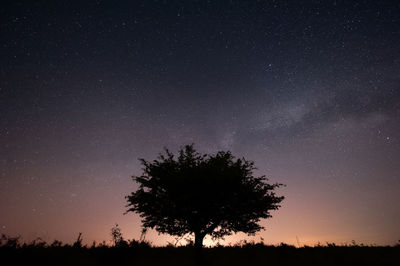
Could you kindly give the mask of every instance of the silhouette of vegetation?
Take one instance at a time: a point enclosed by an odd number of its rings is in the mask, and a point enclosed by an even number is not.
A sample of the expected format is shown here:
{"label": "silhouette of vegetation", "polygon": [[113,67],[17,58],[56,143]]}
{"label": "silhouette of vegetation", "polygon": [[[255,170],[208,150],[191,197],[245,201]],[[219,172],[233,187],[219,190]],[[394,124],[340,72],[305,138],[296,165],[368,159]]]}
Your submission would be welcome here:
{"label": "silhouette of vegetation", "polygon": [[113,243],[115,247],[124,247],[128,246],[128,242],[124,240],[121,230],[118,226],[118,224],[114,224],[116,225],[111,229],[111,234]]}
{"label": "silhouette of vegetation", "polygon": [[73,246],[74,248],[78,248],[82,247],[82,233],[80,232],[77,239],[74,243]]}
{"label": "silhouette of vegetation", "polygon": [[194,234],[194,247],[202,248],[204,236],[209,235],[215,239],[238,232],[243,232],[252,235],[264,228],[258,224],[260,219],[272,217],[269,211],[278,209],[284,197],[275,195],[274,190],[282,184],[268,184],[265,176],[253,177],[254,163],[243,158],[238,160],[228,151],[220,151],[213,155],[201,154],[196,151],[192,145],[185,145],[176,157],[169,150],[165,149],[165,154],[160,154],[157,160],[151,161],[140,159],[143,167],[143,175],[132,177],[139,185],[139,189],[126,197],[128,202],[128,212],[136,212],[140,214],[143,228],[152,228],[159,232],[181,237],[188,234]]}
{"label": "silhouette of vegetation", "polygon": [[[20,237],[13,237],[2,235],[0,241],[0,265],[7,265],[87,265],[133,265],[138,266],[167,265],[194,265],[196,253],[193,246],[179,247],[151,247],[149,243],[133,240],[127,241],[129,246],[108,246],[104,242],[90,246],[84,245],[65,244],[55,239],[50,245],[39,238],[29,243],[24,243]],[[305,246],[300,248],[282,243],[276,246],[266,245],[262,242],[257,243],[244,240],[231,246],[218,246],[203,249],[205,265],[215,266],[258,265],[265,265],[268,261],[268,265],[297,265],[304,266],[323,265],[334,266],[338,265],[393,266],[397,265],[400,260],[400,245],[388,246],[365,245],[352,243],[347,245],[333,245],[333,243],[320,244],[313,247]]]}

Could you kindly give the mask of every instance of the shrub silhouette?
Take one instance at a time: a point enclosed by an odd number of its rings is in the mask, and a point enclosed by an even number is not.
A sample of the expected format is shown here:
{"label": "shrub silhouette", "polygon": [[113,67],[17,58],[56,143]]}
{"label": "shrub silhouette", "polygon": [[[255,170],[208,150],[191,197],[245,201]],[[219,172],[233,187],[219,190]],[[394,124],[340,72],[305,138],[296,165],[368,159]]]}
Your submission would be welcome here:
{"label": "shrub silhouette", "polygon": [[121,230],[117,223],[115,226],[111,228],[111,232],[112,240],[115,248],[116,247],[128,247],[128,242],[123,238]]}
{"label": "shrub silhouette", "polygon": [[[179,265],[186,266],[193,265],[193,249],[189,247],[151,247],[143,241],[129,241],[129,247],[115,247],[107,246],[104,242],[90,247],[82,246],[73,248],[71,244],[64,244],[57,240],[54,241],[55,245],[37,239],[27,243],[23,242],[21,238],[8,236],[3,234],[0,239],[0,265],[52,265],[66,266],[73,265],[144,265],[148,266],[157,265]],[[271,246],[244,240],[232,246],[219,246],[203,250],[204,256],[207,262],[202,265],[227,265],[231,266],[240,265],[263,265],[267,263],[271,265],[301,265],[308,266],[313,265],[351,266],[355,265],[376,266],[380,265],[398,266],[400,245],[388,246],[365,245],[361,244],[331,245],[327,243],[323,245],[296,247],[283,243],[279,245]]]}
{"label": "shrub silhouette", "polygon": [[73,244],[72,246],[75,248],[81,248],[82,246],[82,233],[80,232],[77,239]]}
{"label": "shrub silhouette", "polygon": [[187,234],[194,234],[194,245],[198,248],[202,248],[204,236],[209,235],[215,239],[238,232],[243,232],[251,235],[264,228],[258,224],[261,218],[271,218],[270,210],[277,210],[284,197],[274,195],[274,190],[282,184],[267,184],[265,176],[253,177],[254,162],[243,159],[237,159],[228,151],[220,151],[213,155],[201,154],[196,151],[192,145],[185,145],[176,157],[167,149],[154,161],[147,161],[140,158],[143,168],[143,173],[139,176],[132,176],[139,185],[139,189],[126,197],[128,202],[128,212],[138,212],[142,219],[142,225],[144,229],[151,228],[161,233],[165,233],[175,236],[183,236]]}
{"label": "shrub silhouette", "polygon": [[4,234],[3,233],[0,239],[0,247],[7,248],[15,248],[13,249],[20,247],[20,241],[21,237],[20,236],[12,237],[8,236]]}

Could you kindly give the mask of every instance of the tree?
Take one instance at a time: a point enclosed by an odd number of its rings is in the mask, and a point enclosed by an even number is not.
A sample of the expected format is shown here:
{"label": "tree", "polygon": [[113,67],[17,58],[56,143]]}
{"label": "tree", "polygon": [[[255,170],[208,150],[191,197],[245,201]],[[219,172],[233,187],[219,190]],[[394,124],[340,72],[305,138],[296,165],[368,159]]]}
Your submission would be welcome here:
{"label": "tree", "polygon": [[261,218],[271,218],[270,210],[277,210],[284,197],[275,195],[274,189],[283,184],[268,184],[265,176],[253,177],[254,163],[243,158],[238,160],[228,151],[220,151],[213,155],[201,154],[196,151],[192,144],[180,149],[178,156],[174,156],[169,150],[165,149],[165,154],[160,154],[156,160],[150,161],[140,159],[143,169],[142,176],[133,176],[133,180],[139,184],[139,188],[126,197],[128,204],[128,212],[134,212],[139,213],[142,220],[143,229],[151,228],[161,233],[165,233],[175,236],[183,236],[187,234],[194,234],[196,248],[202,248],[204,236],[209,235],[215,239],[238,232],[242,232],[252,235],[264,228],[258,224]]}

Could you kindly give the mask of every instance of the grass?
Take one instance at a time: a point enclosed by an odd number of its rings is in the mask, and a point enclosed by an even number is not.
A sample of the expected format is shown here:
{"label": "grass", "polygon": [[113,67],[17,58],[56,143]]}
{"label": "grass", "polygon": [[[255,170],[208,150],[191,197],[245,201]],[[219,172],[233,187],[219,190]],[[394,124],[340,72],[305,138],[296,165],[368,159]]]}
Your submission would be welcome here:
{"label": "grass", "polygon": [[[48,244],[39,239],[30,243],[20,243],[18,238],[12,238],[2,235],[0,249],[0,265],[144,265],[148,266],[155,265],[194,265],[195,251],[193,247],[153,247],[148,243],[133,240],[118,246],[108,246],[103,244],[89,246],[83,246],[80,238],[72,245],[62,243],[58,241]],[[259,243],[245,243],[240,245],[232,246],[220,246],[203,249],[203,264],[208,265],[288,265],[367,265],[399,265],[400,259],[400,245],[392,246],[377,246],[351,245],[339,246],[332,244],[298,248],[290,245],[282,244],[278,246],[270,246]]]}

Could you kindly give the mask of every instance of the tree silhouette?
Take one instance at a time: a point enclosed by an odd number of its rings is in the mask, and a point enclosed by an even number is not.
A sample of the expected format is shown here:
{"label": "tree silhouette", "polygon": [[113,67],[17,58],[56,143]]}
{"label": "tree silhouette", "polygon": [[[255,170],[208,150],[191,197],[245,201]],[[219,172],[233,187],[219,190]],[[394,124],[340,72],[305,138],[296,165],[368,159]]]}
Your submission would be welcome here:
{"label": "tree silhouette", "polygon": [[182,236],[186,234],[194,234],[196,248],[202,248],[204,236],[209,235],[215,239],[238,232],[242,232],[252,235],[264,228],[258,224],[261,218],[271,218],[270,210],[277,210],[284,197],[275,195],[274,190],[282,184],[267,184],[265,176],[253,177],[254,162],[243,159],[237,159],[228,151],[220,151],[213,155],[199,154],[191,144],[181,149],[176,157],[168,150],[153,161],[140,160],[143,167],[143,172],[141,176],[133,176],[133,180],[139,184],[139,189],[126,197],[128,202],[128,212],[134,212],[139,213],[142,219],[142,228],[153,228],[160,233],[165,233],[175,236]]}

